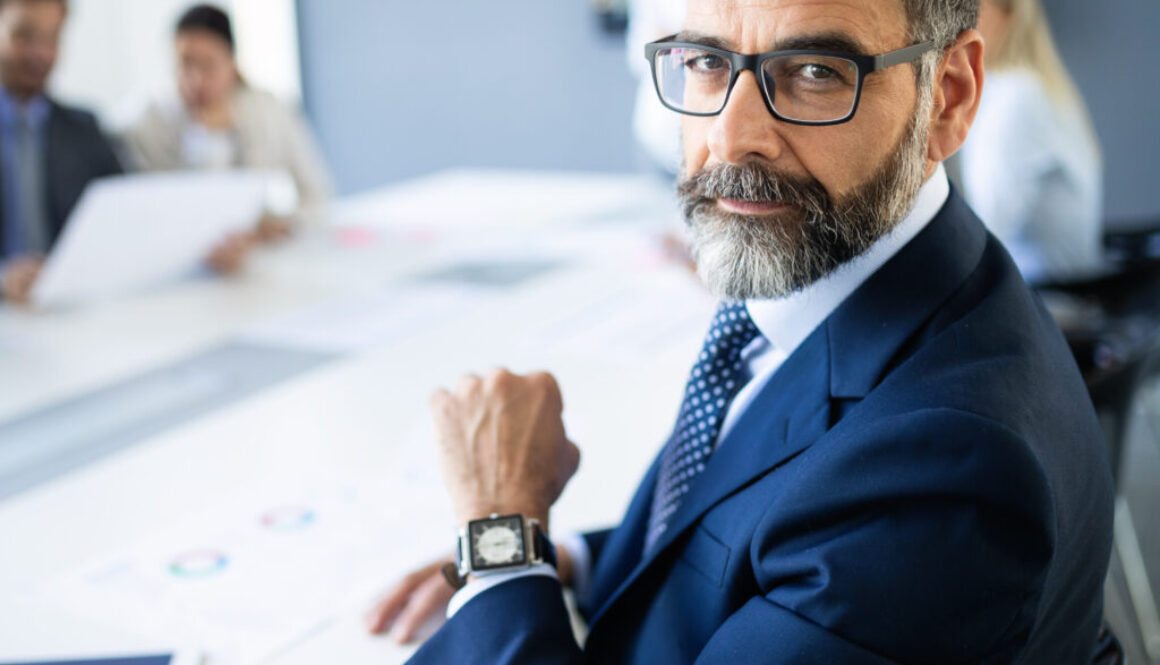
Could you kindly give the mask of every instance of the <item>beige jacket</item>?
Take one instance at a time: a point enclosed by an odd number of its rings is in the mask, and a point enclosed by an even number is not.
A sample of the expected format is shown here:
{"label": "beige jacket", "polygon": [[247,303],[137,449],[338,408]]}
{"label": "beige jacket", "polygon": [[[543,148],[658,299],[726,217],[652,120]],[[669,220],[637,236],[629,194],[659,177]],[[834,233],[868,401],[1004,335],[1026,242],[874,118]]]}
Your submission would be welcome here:
{"label": "beige jacket", "polygon": [[[323,219],[332,191],[331,181],[315,141],[303,117],[271,94],[242,86],[234,95],[233,110],[238,147],[238,167],[287,172],[298,189],[299,215],[304,221],[315,222]],[[127,130],[122,138],[128,156],[138,168],[148,171],[168,171],[192,168],[185,155],[184,132],[192,121],[178,100],[153,103],[138,121]]]}

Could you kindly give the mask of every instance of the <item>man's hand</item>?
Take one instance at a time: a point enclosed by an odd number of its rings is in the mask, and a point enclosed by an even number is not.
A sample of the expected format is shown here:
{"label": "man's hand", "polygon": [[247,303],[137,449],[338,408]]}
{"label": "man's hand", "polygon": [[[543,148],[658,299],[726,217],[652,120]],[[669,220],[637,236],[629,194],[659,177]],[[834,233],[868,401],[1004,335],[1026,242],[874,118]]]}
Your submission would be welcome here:
{"label": "man's hand", "polygon": [[437,391],[431,400],[444,478],[460,525],[493,514],[522,514],[540,521],[542,528],[547,532],[549,511],[578,467],[580,454],[578,448],[566,438],[562,418],[562,399],[556,381],[548,374],[516,375],[498,369],[484,378],[469,376],[461,380],[455,392]]}
{"label": "man's hand", "polygon": [[28,304],[32,288],[44,265],[44,258],[32,256],[19,256],[6,262],[3,266],[0,276],[0,291],[3,295],[4,300],[19,304]]}
{"label": "man's hand", "polygon": [[271,244],[285,240],[291,236],[293,231],[290,221],[288,219],[269,215],[264,215],[255,228],[255,237],[258,242],[264,244]]}
{"label": "man's hand", "polygon": [[255,236],[249,232],[230,235],[213,249],[206,260],[206,264],[217,273],[223,275],[235,275],[242,269],[251,250],[255,243]]}
{"label": "man's hand", "polygon": [[[500,369],[481,379],[472,375],[461,380],[455,393],[439,390],[431,398],[443,473],[460,526],[493,513],[522,514],[539,520],[546,532],[549,510],[579,465],[579,450],[566,438],[562,418],[562,401],[556,381],[548,374],[517,376]],[[405,645],[432,617],[444,613],[454,591],[441,572],[451,558],[437,560],[407,575],[371,609],[366,618],[368,630],[376,635],[392,629],[396,641]],[[560,582],[570,584],[573,575],[571,557],[561,548],[557,548]]]}
{"label": "man's hand", "polygon": [[407,644],[415,637],[417,632],[435,616],[444,614],[454,591],[441,572],[444,565],[453,560],[449,558],[438,560],[410,573],[378,601],[366,616],[367,629],[373,634],[381,634],[393,629],[393,637],[400,644]]}
{"label": "man's hand", "polygon": [[[414,571],[405,577],[379,600],[366,615],[366,624],[370,633],[377,635],[392,631],[393,638],[401,645],[411,642],[425,625],[437,616],[445,615],[448,604],[455,591],[448,583],[442,573],[442,567],[454,559],[448,558],[437,560]],[[567,586],[571,585],[573,576],[572,558],[565,548],[557,544],[558,574],[561,583]]]}

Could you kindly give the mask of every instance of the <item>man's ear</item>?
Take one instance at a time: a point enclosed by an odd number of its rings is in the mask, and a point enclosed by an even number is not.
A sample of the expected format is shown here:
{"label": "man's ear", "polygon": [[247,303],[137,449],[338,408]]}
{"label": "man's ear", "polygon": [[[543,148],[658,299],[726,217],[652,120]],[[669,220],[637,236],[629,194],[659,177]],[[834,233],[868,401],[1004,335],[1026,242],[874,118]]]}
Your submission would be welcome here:
{"label": "man's ear", "polygon": [[979,31],[971,29],[962,33],[941,60],[934,79],[933,102],[927,157],[931,162],[942,162],[958,151],[965,141],[978,109],[984,82],[984,43]]}

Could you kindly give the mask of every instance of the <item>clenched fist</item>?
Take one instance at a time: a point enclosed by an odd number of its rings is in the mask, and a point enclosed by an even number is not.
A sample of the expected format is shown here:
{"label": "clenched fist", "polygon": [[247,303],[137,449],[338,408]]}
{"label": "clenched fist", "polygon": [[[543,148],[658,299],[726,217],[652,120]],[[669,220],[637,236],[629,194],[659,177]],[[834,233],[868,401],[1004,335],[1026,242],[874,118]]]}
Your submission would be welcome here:
{"label": "clenched fist", "polygon": [[493,514],[522,514],[539,520],[546,532],[549,510],[579,466],[579,449],[566,438],[562,418],[562,399],[555,378],[543,373],[520,376],[498,369],[485,377],[469,376],[460,381],[455,391],[437,390],[431,401],[443,474],[460,525]]}

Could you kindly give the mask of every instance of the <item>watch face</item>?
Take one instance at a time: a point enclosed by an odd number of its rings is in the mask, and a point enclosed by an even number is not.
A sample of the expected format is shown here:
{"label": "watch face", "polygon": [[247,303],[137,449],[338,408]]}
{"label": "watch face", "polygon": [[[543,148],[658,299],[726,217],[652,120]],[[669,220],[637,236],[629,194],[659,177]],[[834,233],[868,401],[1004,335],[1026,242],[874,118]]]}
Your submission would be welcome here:
{"label": "watch face", "polygon": [[524,546],[523,523],[521,516],[514,516],[473,522],[469,526],[473,569],[484,570],[526,563],[527,559]]}

